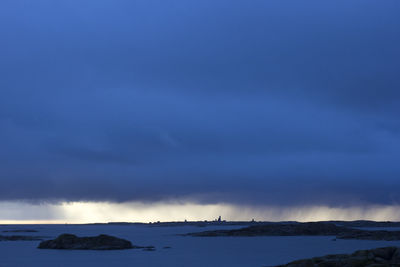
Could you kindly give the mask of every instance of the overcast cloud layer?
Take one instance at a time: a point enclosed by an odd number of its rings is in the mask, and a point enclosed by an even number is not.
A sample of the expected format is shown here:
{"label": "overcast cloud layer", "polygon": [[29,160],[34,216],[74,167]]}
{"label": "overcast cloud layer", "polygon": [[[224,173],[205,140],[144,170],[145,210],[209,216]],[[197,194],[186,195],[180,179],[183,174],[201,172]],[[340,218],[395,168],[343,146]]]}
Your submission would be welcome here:
{"label": "overcast cloud layer", "polygon": [[234,1],[228,0],[176,1],[104,1],[1,0],[0,7],[0,195],[1,200],[67,201],[157,201],[169,199],[188,199],[205,203],[223,202],[268,205],[290,205],[325,204],[330,205],[367,204],[396,204],[400,202],[400,119],[400,15],[400,1]]}

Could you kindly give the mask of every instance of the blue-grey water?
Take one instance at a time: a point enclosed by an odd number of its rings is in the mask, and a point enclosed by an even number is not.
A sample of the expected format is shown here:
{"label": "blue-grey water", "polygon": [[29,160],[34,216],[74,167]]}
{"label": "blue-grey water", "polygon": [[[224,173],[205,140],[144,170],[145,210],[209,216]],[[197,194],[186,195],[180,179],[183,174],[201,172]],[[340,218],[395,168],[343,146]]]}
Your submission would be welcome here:
{"label": "blue-grey water", "polygon": [[[226,226],[194,227],[196,226],[153,227],[145,225],[11,225],[7,226],[0,226],[0,234],[39,235],[52,238],[64,233],[72,233],[81,236],[90,236],[104,233],[127,239],[135,245],[152,245],[156,247],[155,251],[130,250],[110,251],[82,251],[60,250],[45,250],[37,249],[38,241],[6,241],[0,242],[0,267],[17,266],[97,266],[145,266],[166,266],[182,267],[193,266],[198,267],[211,266],[228,267],[243,266],[268,266],[286,263],[293,260],[329,254],[344,253],[349,253],[359,249],[366,249],[387,246],[400,246],[400,241],[331,240],[335,237],[193,237],[176,235],[184,233],[225,228],[229,229],[234,227]],[[36,233],[5,233],[1,231],[16,229],[34,229],[40,231]],[[172,248],[164,249],[165,245]]]}

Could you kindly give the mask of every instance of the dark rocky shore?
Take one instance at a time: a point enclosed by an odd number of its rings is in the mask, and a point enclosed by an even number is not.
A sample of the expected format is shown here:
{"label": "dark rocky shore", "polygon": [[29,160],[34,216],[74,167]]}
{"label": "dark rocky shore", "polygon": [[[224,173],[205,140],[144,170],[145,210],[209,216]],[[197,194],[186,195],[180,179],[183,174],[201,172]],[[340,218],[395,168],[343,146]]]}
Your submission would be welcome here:
{"label": "dark rocky shore", "polygon": [[340,226],[333,223],[321,222],[310,222],[306,223],[273,223],[262,225],[257,225],[231,230],[223,230],[207,231],[185,234],[191,236],[203,237],[226,236],[335,236],[340,239],[352,239],[375,240],[385,240],[387,241],[400,240],[400,231],[389,231],[381,230],[377,231],[363,230]]}
{"label": "dark rocky shore", "polygon": [[280,265],[276,267],[311,267],[316,266],[320,267],[324,266],[329,267],[379,267],[400,266],[400,248],[394,247],[386,247],[384,248],[380,248],[368,250],[361,250],[357,251],[352,254],[343,254],[329,255],[321,257],[317,257],[310,259],[306,259],[294,261],[285,265]]}

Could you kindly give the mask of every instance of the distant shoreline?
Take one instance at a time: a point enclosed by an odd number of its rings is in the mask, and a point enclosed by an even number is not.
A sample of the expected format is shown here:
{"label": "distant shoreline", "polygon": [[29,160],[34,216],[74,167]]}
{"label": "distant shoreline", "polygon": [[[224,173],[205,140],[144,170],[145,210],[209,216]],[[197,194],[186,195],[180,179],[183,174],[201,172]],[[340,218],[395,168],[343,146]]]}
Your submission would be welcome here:
{"label": "distant shoreline", "polygon": [[[306,223],[308,222],[288,221],[245,221],[219,221],[213,220],[211,221],[206,220],[202,221],[169,221],[163,222],[159,221],[155,222],[111,222],[77,223],[42,223],[34,224],[30,223],[22,224],[0,224],[0,226],[17,225],[132,225],[155,226],[200,226],[198,227],[207,226],[229,226],[252,225],[277,224],[300,223]],[[316,222],[331,223],[339,226],[350,227],[400,227],[400,221],[382,221],[360,220],[348,221],[332,220],[330,221],[318,221]]]}
{"label": "distant shoreline", "polygon": [[[364,223],[358,222],[348,222],[343,224],[330,222],[309,222],[305,223],[293,222],[287,222],[285,223],[269,223],[253,225],[237,229],[223,230],[214,230],[184,234],[183,236],[204,237],[224,237],[228,236],[233,237],[244,237],[267,236],[334,236],[338,239],[378,240],[389,241],[393,241],[400,240],[400,231],[391,231],[378,229],[376,230],[361,229],[371,227],[371,225],[382,225],[382,222],[376,223],[368,222]],[[388,224],[391,225],[398,225],[396,224]]]}

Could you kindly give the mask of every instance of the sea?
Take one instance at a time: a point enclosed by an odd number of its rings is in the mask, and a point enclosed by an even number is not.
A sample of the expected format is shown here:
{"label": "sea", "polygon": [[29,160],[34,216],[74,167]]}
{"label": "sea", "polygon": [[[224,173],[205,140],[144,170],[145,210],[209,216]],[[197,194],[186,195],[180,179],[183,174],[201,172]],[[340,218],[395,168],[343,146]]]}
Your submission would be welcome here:
{"label": "sea", "polygon": [[[78,225],[67,224],[63,225],[0,225],[0,235],[28,235],[41,236],[45,239],[52,239],[63,233],[75,234],[79,236],[93,236],[101,234],[106,234],[126,239],[138,246],[155,246],[155,251],[147,251],[138,249],[103,251],[77,250],[46,250],[36,248],[41,241],[0,241],[0,267],[46,266],[67,267],[74,266],[96,267],[105,266],[116,267],[120,266],[159,267],[210,267],[215,266],[226,267],[263,267],[284,264],[294,260],[330,254],[351,253],[357,250],[389,246],[400,246],[400,241],[341,240],[331,236],[241,237],[202,237],[182,236],[182,234],[208,230],[229,229],[238,228],[244,226],[235,226],[213,225],[201,227],[191,225],[169,226],[156,226],[148,224],[108,224]],[[16,230],[35,230],[38,232],[4,232]]]}

